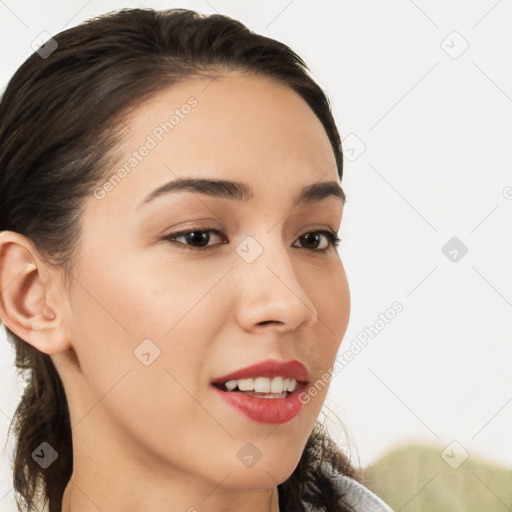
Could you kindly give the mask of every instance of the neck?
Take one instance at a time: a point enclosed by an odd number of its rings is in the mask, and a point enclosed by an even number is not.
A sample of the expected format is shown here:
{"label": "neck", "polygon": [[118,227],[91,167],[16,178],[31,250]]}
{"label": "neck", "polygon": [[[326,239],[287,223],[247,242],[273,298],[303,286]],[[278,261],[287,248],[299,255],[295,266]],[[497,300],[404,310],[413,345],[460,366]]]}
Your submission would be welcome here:
{"label": "neck", "polygon": [[126,494],[123,500],[115,501],[111,497],[117,497],[118,493],[112,493],[110,498],[102,494],[96,493],[87,493],[84,489],[84,485],[77,484],[72,477],[63,494],[61,512],[98,512],[98,510],[105,510],[119,512],[137,511],[166,512],[170,510],[182,510],[186,512],[198,512],[205,509],[211,512],[237,512],[241,510],[251,510],[251,512],[279,512],[279,497],[277,487],[255,491],[243,491],[233,492],[228,499],[224,493],[218,493],[216,489],[211,490],[209,495],[199,499],[189,500],[176,496],[170,497],[165,502],[154,499],[147,487],[143,485],[147,496],[141,501],[138,497],[131,500],[130,495]]}

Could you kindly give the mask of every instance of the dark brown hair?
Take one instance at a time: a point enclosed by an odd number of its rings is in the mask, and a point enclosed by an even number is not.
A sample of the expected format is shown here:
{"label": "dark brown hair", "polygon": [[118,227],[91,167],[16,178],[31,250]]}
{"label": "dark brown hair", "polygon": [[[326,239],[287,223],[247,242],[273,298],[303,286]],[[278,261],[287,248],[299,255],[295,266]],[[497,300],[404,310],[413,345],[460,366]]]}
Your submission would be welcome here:
{"label": "dark brown hair", "polygon": [[[15,73],[4,92],[0,105],[0,230],[11,230],[29,237],[44,261],[63,269],[69,284],[80,238],[80,220],[84,200],[104,177],[123,132],[123,121],[132,109],[158,92],[192,76],[215,76],[231,70],[270,77],[290,87],[305,100],[322,123],[332,145],[340,181],[342,177],[342,155],[340,138],[332,115],[328,98],[311,77],[304,61],[285,44],[252,32],[240,22],[223,15],[203,15],[184,9],[157,11],[150,9],[125,9],[95,18],[54,36],[57,47],[47,55],[33,53]],[[64,387],[49,355],[41,352],[6,328],[8,338],[15,348],[17,369],[25,378],[24,392],[11,423],[16,435],[13,481],[19,510],[37,510],[36,496],[40,493],[52,512],[60,512],[63,493],[74,470],[70,418]],[[321,462],[330,464],[342,474],[356,476],[356,471],[317,421],[297,467],[289,478],[278,486],[281,512],[304,510],[302,500],[329,512],[348,510],[336,485],[320,467]],[[45,440],[60,454],[54,463],[44,470],[31,457],[32,452]]]}

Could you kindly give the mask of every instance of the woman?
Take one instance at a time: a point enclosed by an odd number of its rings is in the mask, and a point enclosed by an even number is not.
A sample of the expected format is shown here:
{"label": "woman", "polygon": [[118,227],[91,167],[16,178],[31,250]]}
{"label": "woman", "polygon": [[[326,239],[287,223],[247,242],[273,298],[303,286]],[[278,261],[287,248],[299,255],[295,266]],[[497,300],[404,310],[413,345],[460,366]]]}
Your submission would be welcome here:
{"label": "woman", "polygon": [[347,279],[336,247],[344,202],[340,140],[326,96],[309,75],[305,63],[284,44],[253,33],[237,21],[220,15],[205,16],[186,10],[133,9],[105,15],[61,33],[26,60],[9,83],[0,106],[0,315],[16,351],[16,365],[28,373],[27,386],[13,420],[16,437],[14,480],[20,511],[36,503],[40,493],[50,512],[125,511],[211,511],[390,510],[358,481],[358,474],[316,421],[327,393],[326,380],[349,321],[350,301]]}

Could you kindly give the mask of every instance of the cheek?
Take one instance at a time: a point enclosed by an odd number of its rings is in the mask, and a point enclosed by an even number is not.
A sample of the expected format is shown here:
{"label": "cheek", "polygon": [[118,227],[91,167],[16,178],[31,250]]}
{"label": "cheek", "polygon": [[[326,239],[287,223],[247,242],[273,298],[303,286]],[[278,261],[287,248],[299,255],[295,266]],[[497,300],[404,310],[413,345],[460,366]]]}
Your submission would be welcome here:
{"label": "cheek", "polygon": [[316,326],[317,332],[323,334],[316,337],[317,342],[325,344],[323,352],[326,361],[331,361],[336,353],[345,334],[348,325],[350,314],[350,292],[347,277],[341,261],[337,260],[326,265],[317,271],[304,272],[304,285],[309,297],[315,308],[318,315]]}
{"label": "cheek", "polygon": [[[112,257],[110,261],[105,258],[95,260],[103,262],[100,266],[92,264],[80,272],[77,286],[72,298],[72,337],[83,374],[101,388],[110,386],[130,368],[146,368],[145,363],[163,373],[165,367],[182,380],[190,381],[192,376],[197,377],[206,347],[205,342],[224,320],[219,312],[212,314],[212,304],[217,304],[213,288],[225,269],[197,264],[193,267],[183,262],[154,262],[141,268],[136,262]],[[106,389],[96,389],[97,394]]]}
{"label": "cheek", "polygon": [[318,317],[315,327],[314,346],[311,351],[310,358],[316,362],[308,390],[304,399],[314,414],[319,414],[327,394],[332,379],[335,374],[334,366],[339,348],[347,329],[350,315],[350,292],[347,277],[342,264],[339,260],[333,264],[327,266],[320,272],[309,272],[307,280],[308,294],[316,310]]}
{"label": "cheek", "polygon": [[[87,317],[95,320],[94,328],[108,330],[112,338],[129,338],[134,342],[148,338],[164,338],[180,324],[187,323],[189,313],[197,306],[214,286],[218,276],[224,269],[219,265],[209,265],[196,261],[182,261],[169,258],[160,258],[142,261],[126,258],[119,260],[90,256],[91,264],[83,269],[79,278],[81,284],[73,298],[73,313],[78,317],[83,317],[85,312]],[[91,327],[89,320],[86,324]]]}
{"label": "cheek", "polygon": [[[183,433],[188,432],[187,436],[197,438],[206,427],[216,432],[215,424],[205,427],[204,423],[208,418],[200,404],[207,399],[209,391],[204,384],[204,364],[211,359],[211,340],[225,323],[219,307],[216,283],[226,270],[211,268],[195,272],[178,265],[168,265],[166,269],[156,265],[145,271],[127,271],[130,265],[115,265],[104,261],[101,266],[92,267],[77,278],[83,286],[78,286],[73,296],[73,340],[81,367],[83,388],[77,418],[87,418],[81,426],[114,421],[117,427],[128,433],[149,454],[166,453],[169,457],[176,452],[185,461],[193,447],[183,442]],[[214,307],[218,314],[211,314]]]}

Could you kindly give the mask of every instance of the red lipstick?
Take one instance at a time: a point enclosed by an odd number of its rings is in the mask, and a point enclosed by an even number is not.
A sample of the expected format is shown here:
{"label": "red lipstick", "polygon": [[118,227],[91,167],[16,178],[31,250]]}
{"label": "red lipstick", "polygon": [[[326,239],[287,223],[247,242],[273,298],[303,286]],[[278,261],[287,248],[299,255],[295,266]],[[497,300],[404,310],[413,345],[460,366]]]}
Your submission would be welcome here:
{"label": "red lipstick", "polygon": [[[306,367],[296,360],[282,362],[275,360],[268,360],[236,371],[213,380],[212,385],[214,391],[224,403],[254,421],[269,424],[279,424],[289,422],[299,414],[304,404],[302,397],[306,390],[309,375]],[[261,393],[262,397],[249,395],[239,391],[230,391],[220,386],[229,381],[255,378],[264,377],[270,378],[279,377],[296,380],[297,384],[294,390],[281,397],[272,398],[270,393]]]}

